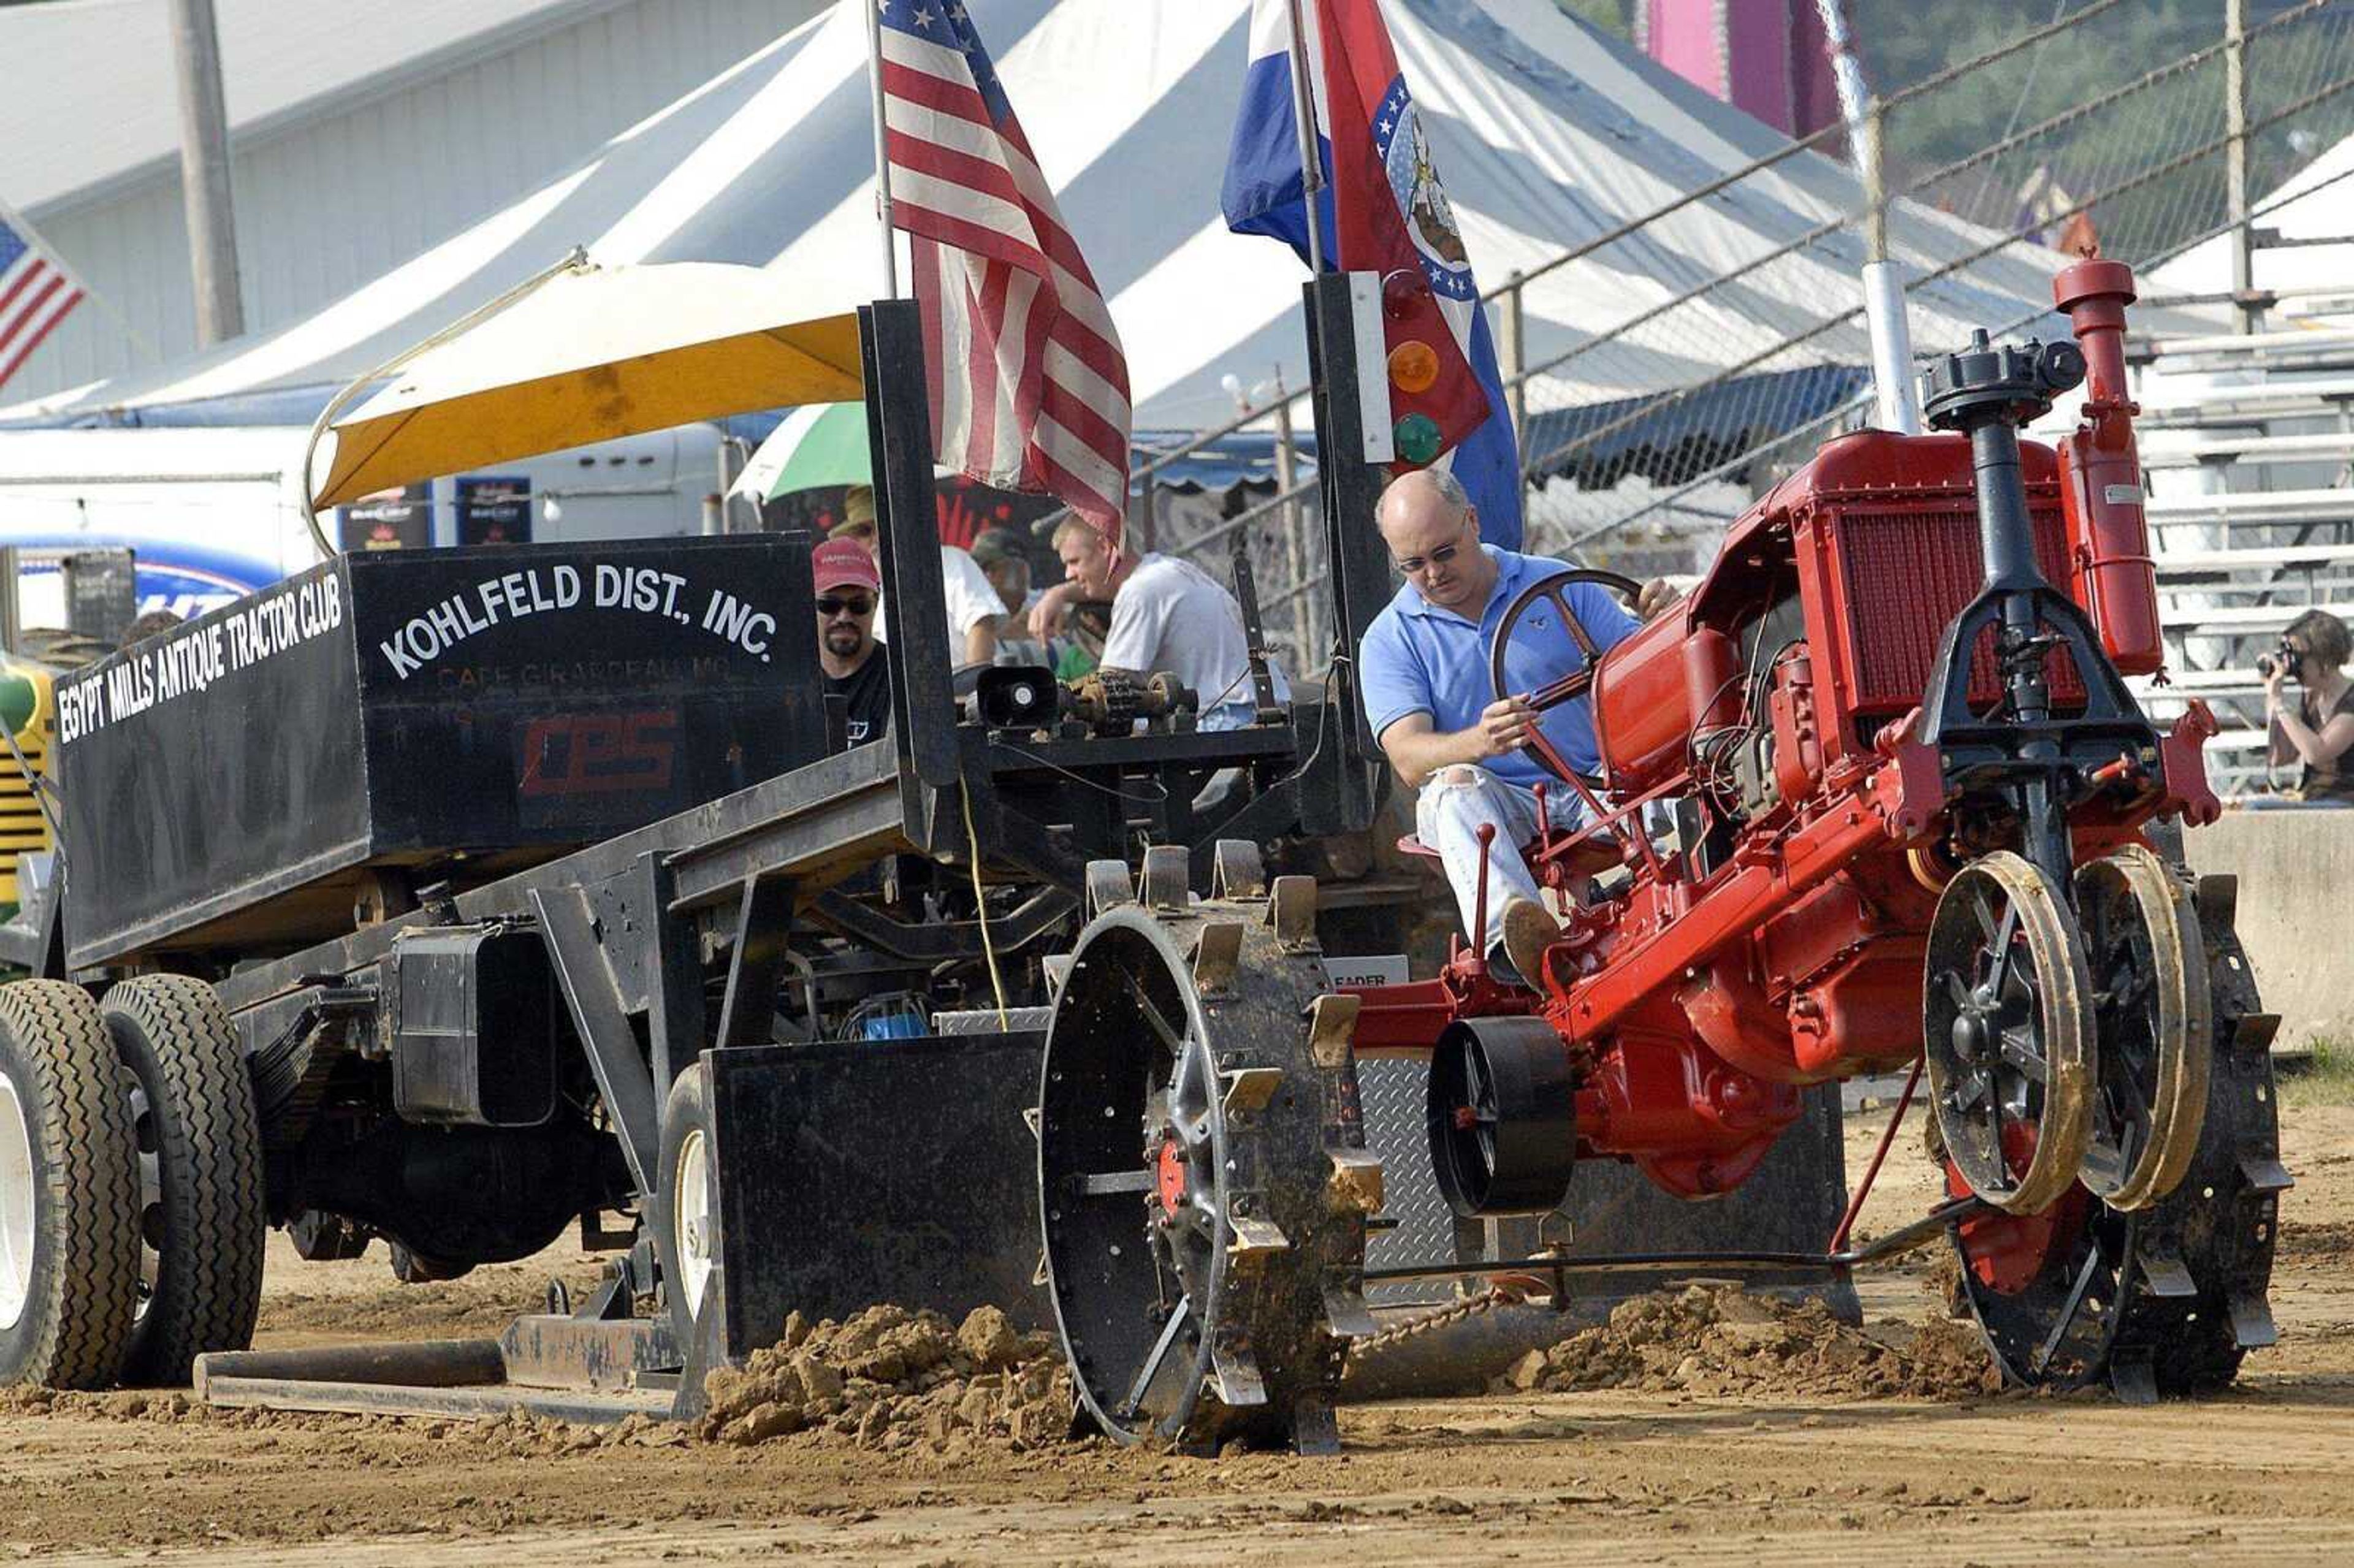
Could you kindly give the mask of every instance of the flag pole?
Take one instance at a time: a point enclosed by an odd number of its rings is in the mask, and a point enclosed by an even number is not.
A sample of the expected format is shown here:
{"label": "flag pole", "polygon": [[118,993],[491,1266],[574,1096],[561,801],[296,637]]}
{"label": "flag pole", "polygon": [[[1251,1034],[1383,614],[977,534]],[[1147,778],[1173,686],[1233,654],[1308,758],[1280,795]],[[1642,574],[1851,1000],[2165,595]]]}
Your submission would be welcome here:
{"label": "flag pole", "polygon": [[1917,436],[1923,429],[1901,265],[1890,253],[1887,239],[1888,196],[1883,164],[1881,106],[1873,101],[1857,54],[1843,0],[1817,0],[1833,71],[1838,99],[1848,131],[1850,159],[1864,193],[1866,259],[1861,273],[1880,429]]}
{"label": "flag pole", "polygon": [[1308,250],[1311,272],[1320,275],[1323,266],[1319,196],[1325,185],[1317,143],[1314,90],[1303,26],[1303,0],[1288,0],[1291,70],[1295,115],[1301,162]]}
{"label": "flag pole", "polygon": [[880,231],[882,270],[885,298],[898,298],[893,208],[890,186],[882,58],[882,5],[867,5],[861,1],[865,16],[869,49],[869,67],[874,125],[876,211]]}

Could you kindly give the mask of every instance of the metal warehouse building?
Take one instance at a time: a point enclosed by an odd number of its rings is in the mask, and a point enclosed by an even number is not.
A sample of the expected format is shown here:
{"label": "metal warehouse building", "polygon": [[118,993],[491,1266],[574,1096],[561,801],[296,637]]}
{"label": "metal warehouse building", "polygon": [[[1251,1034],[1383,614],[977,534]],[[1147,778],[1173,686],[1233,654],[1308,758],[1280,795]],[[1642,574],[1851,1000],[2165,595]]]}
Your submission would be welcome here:
{"label": "metal warehouse building", "polygon": [[[822,9],[827,0],[217,0],[247,327],[251,334],[298,319],[489,215]],[[167,10],[160,0],[62,0],[0,9],[0,55],[9,87],[0,97],[0,198],[24,214],[99,298],[74,312],[9,383],[12,402],[175,358],[197,346],[178,162],[178,109]]]}

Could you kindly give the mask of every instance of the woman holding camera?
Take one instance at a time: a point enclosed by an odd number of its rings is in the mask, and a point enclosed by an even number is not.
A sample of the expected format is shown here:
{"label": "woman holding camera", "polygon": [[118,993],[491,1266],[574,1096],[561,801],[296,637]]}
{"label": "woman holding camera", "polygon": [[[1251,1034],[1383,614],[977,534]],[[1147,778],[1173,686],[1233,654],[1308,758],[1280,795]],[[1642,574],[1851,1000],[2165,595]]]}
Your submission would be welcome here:
{"label": "woman holding camera", "polygon": [[[2325,610],[2312,609],[2298,617],[2284,632],[2276,653],[2258,662],[2264,680],[2270,742],[2268,762],[2276,766],[2296,759],[2303,763],[2298,791],[2307,804],[2354,805],[2354,761],[2347,755],[2354,744],[2354,686],[2341,668],[2354,654],[2354,639],[2344,621]],[[2293,702],[2284,688],[2293,679],[2302,688]]]}

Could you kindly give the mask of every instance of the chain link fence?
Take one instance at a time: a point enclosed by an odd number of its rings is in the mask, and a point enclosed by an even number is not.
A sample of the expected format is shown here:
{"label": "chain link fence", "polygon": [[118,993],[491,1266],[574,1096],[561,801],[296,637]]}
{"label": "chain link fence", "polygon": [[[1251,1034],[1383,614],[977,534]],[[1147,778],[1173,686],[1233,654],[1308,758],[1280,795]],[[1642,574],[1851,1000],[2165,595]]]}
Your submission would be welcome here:
{"label": "chain link fence", "polygon": [[[1903,255],[1916,353],[1958,348],[1975,326],[2002,334],[2057,320],[2037,308],[2002,319],[1967,319],[1934,300],[1937,286],[1998,257],[2024,259],[2048,276],[2061,258],[2023,245],[2073,249],[2087,243],[2145,271],[2235,224],[2229,204],[2233,145],[2268,149],[2267,167],[2283,178],[2297,148],[2323,148],[2354,129],[2354,11],[2331,0],[2304,0],[2248,28],[2243,42],[2245,139],[2231,133],[2232,45],[2222,37],[2103,88],[2049,69],[2020,84],[2012,129],[1968,154],[1926,168],[1891,167],[1891,194],[1927,212],[1972,221],[1948,255]],[[1863,222],[1859,208],[1798,245],[1772,249],[1692,291],[1596,334],[1596,343],[1642,334],[1659,347],[1697,351],[1714,330],[1711,307],[1744,287],[1793,303],[1813,319],[1727,368],[1604,410],[1573,410],[1585,427],[1549,442],[1543,416],[1532,414],[1523,460],[1532,483],[1606,491],[1536,544],[1598,556],[1611,546],[1681,531],[1696,502],[1710,514],[1721,510],[1727,480],[1751,490],[1864,412],[1869,398],[1859,370],[1867,361],[1861,282],[1829,267],[1801,268],[1808,249]],[[2036,49],[2005,56],[1891,101],[1882,108],[1890,147],[1935,145],[1934,138],[1904,136],[1905,119],[1949,114],[1953,94],[1975,104],[1982,124],[2003,97],[1992,77],[2015,78],[2039,49],[2132,60],[2137,5],[2092,6],[2046,33]],[[1703,399],[1712,411],[1717,447],[1666,458],[1630,435]],[[1826,410],[1819,385],[1791,371],[1844,366],[1858,370],[1855,385]],[[1638,469],[1650,486],[1623,484]]]}
{"label": "chain link fence", "polygon": [[[1835,125],[1731,170],[1505,282],[1490,294],[1522,442],[1529,548],[1637,574],[1700,570],[1728,521],[1828,436],[1861,423],[1870,411],[1869,352],[1860,269],[1868,209],[1844,166],[1845,132]],[[2046,22],[1984,41],[1966,61],[1881,96],[1891,255],[1903,269],[1916,355],[1959,348],[1975,327],[2000,335],[2060,325],[2042,301],[2065,253],[2089,244],[2147,272],[2201,241],[2263,223],[2262,193],[2354,130],[2354,8],[2340,0],[2263,0],[2241,27],[2232,0],[2215,5],[2204,39],[2178,23],[2163,37],[2179,52],[2152,59],[2153,0],[2061,0]],[[1330,622],[1312,472],[1272,496],[1251,494],[1233,516],[1163,529],[1160,547],[1196,556],[1224,576],[1234,539],[1246,542],[1270,638],[1294,670],[1320,670],[1332,652],[1317,644]],[[1798,232],[1762,237],[1696,283],[1665,287],[1615,320],[1579,319],[1574,341],[1526,356],[1521,322],[1543,290],[1582,295],[1580,275],[1649,276],[1660,253],[1686,253],[1691,224],[1744,194],[1811,217]],[[1188,447],[1140,457],[1140,487]],[[1257,407],[1202,440],[1265,421],[1271,409]],[[1988,13],[1964,13],[1959,26],[1990,27]],[[1291,417],[1306,425],[1303,394],[1293,393]]]}

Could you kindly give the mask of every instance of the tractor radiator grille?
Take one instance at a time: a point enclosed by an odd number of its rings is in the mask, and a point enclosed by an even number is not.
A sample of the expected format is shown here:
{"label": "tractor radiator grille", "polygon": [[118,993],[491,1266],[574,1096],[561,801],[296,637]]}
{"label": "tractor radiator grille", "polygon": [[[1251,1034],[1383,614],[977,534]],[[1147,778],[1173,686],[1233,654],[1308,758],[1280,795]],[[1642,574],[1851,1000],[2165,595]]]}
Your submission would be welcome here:
{"label": "tractor radiator grille", "polygon": [[[1975,509],[1966,494],[1958,499],[1831,507],[1835,519],[1826,532],[1835,537],[1850,610],[1856,711],[1897,715],[1922,702],[1944,627],[1977,595],[1984,576]],[[2057,500],[2030,493],[2038,566],[2049,582],[2065,591],[2068,577],[2064,535]],[[1990,628],[1974,651],[1968,692],[1973,707],[1991,703],[2000,694]],[[2046,661],[2054,705],[2062,708],[2082,707],[2085,689],[2071,660],[2056,650]]]}
{"label": "tractor radiator grille", "polygon": [[[17,768],[15,758],[0,748],[0,853],[12,857],[16,853],[49,849],[46,824],[29,783]],[[27,761],[38,772],[45,768],[46,737],[37,730],[18,739]]]}
{"label": "tractor radiator grille", "polygon": [[[0,747],[0,904],[12,905],[17,901],[16,858],[20,853],[43,852],[54,848],[31,784],[5,747]],[[27,763],[37,773],[46,770],[50,728],[45,722],[28,725],[16,739]]]}

